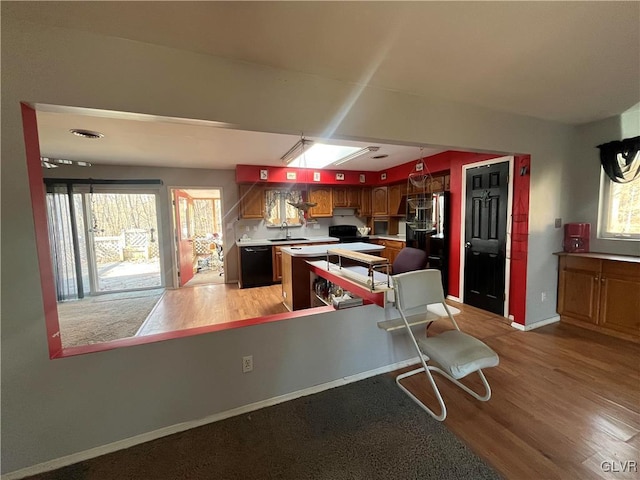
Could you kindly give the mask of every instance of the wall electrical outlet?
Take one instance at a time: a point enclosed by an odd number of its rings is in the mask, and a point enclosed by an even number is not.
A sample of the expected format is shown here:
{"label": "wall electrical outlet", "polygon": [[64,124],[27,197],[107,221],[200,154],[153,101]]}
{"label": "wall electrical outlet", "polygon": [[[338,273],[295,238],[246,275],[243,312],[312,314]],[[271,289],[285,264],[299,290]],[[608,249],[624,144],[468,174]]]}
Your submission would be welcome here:
{"label": "wall electrical outlet", "polygon": [[253,357],[251,354],[250,356],[246,356],[242,357],[242,372],[245,373],[251,372],[253,369]]}
{"label": "wall electrical outlet", "polygon": [[555,228],[561,228],[562,226],[562,222],[561,218],[555,218],[555,222],[554,224]]}

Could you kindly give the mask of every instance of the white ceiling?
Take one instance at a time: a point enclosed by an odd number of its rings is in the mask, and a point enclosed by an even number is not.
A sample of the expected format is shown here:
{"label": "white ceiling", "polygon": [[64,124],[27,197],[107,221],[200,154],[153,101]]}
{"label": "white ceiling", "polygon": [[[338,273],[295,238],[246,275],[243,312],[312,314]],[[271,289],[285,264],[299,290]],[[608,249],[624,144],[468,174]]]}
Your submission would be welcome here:
{"label": "white ceiling", "polygon": [[[2,14],[28,21],[87,31],[337,79],[439,99],[450,100],[568,124],[580,124],[620,114],[640,102],[640,2],[193,2],[2,2]],[[194,165],[268,162],[272,157],[279,158],[296,139],[286,136],[252,134],[252,151],[222,143],[207,155],[203,126],[187,130],[174,125],[177,136],[193,140]],[[42,141],[53,151],[70,145],[53,134]],[[187,154],[176,155],[165,148],[167,162],[186,162]],[[135,128],[131,124],[112,127],[129,138]],[[161,124],[149,129],[148,135],[163,135]],[[117,158],[117,145],[110,145],[109,160]],[[241,135],[218,129],[216,135]],[[76,124],[69,128],[93,128]]]}

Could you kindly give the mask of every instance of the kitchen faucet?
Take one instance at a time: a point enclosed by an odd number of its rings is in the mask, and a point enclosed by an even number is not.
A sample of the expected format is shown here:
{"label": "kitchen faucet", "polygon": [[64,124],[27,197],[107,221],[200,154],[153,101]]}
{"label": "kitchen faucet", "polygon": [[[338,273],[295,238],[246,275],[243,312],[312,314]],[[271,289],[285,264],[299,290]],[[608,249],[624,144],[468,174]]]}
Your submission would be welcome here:
{"label": "kitchen faucet", "polygon": [[289,240],[291,237],[289,230],[289,226],[287,222],[285,220],[281,225],[280,229],[284,228],[286,233],[285,234],[285,239]]}

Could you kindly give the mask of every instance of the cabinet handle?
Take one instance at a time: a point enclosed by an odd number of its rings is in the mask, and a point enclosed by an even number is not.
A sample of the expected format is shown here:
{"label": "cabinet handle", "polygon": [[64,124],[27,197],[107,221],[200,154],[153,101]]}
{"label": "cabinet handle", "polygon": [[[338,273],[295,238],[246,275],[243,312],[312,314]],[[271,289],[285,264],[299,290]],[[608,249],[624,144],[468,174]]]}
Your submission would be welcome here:
{"label": "cabinet handle", "polygon": [[604,277],[603,278],[602,276],[601,281],[603,284],[606,280],[606,278]]}
{"label": "cabinet handle", "polygon": [[599,276],[596,276],[594,277],[596,282],[599,281]]}

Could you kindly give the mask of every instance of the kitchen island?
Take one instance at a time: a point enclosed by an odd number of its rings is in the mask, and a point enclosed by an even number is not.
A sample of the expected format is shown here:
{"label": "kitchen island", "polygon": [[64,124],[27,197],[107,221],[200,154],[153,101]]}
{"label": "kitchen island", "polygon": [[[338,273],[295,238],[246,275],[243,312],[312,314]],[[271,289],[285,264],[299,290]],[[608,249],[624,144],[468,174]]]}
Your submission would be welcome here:
{"label": "kitchen island", "polygon": [[376,254],[384,250],[383,246],[367,243],[357,242],[340,244],[287,247],[281,248],[282,256],[282,291],[283,303],[290,311],[306,309],[312,307],[312,301],[310,279],[311,270],[308,261],[311,260],[326,259],[328,249],[338,249],[371,254]]}

